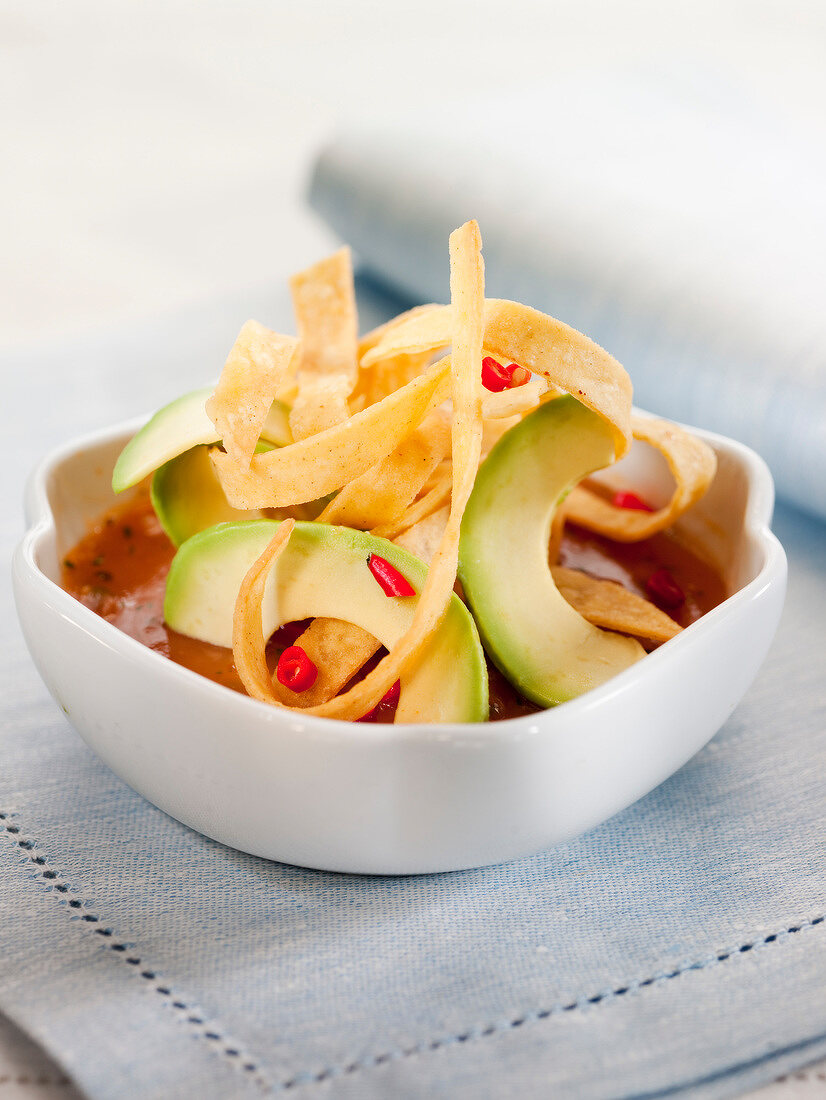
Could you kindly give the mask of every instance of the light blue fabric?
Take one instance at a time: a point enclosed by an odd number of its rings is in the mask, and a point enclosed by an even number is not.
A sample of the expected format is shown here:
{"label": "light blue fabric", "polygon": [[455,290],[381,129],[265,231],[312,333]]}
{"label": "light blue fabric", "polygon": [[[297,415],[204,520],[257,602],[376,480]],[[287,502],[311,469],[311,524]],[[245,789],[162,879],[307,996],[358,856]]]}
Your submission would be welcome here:
{"label": "light blue fabric", "polygon": [[777,103],[768,104],[699,66],[613,71],[600,67],[554,83],[548,73],[542,92],[497,86],[487,102],[459,103],[437,116],[395,119],[392,125],[353,124],[331,141],[316,163],[310,201],[375,274],[402,290],[412,302],[448,300],[448,232],[472,216],[479,220],[484,241],[487,295],[514,298],[550,313],[592,337],[625,365],[634,382],[636,404],[665,416],[732,436],[757,450],[772,468],[780,497],[826,519],[826,229],[826,153]]}
{"label": "light blue fabric", "polygon": [[[91,1098],[221,1099],[274,1093],[313,1099],[661,1096],[685,1090],[698,1097],[725,1097],[826,1054],[826,802],[822,790],[826,771],[826,541],[822,524],[784,507],[776,526],[790,556],[790,594],[780,634],[756,685],[716,740],[669,782],[617,818],[569,845],[503,867],[432,877],[371,879],[318,873],[255,860],[204,839],[142,801],[91,755],[50,699],[25,653],[5,584],[0,625],[4,659],[0,673],[0,1008],[52,1053]],[[3,489],[2,550],[7,560],[20,529],[19,492],[23,473],[48,446],[162,401],[214,375],[231,331],[250,312],[275,325],[288,323],[285,302],[276,315],[246,303],[65,347],[6,357],[2,365],[14,413],[3,426],[11,477]],[[35,413],[29,400],[47,385],[53,400]]]}

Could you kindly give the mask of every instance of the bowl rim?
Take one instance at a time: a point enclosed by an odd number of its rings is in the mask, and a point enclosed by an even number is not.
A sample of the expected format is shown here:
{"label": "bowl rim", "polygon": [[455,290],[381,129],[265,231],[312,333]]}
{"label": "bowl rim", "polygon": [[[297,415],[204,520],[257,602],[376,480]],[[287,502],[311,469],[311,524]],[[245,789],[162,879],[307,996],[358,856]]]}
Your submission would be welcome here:
{"label": "bowl rim", "polygon": [[[237,707],[252,721],[260,721],[319,739],[348,737],[351,741],[375,744],[409,742],[461,742],[503,740],[536,735],[553,736],[554,729],[605,705],[636,687],[639,677],[679,652],[704,644],[704,638],[729,614],[762,596],[767,589],[785,581],[787,556],[770,527],[774,504],[774,484],[767,464],[756,452],[742,443],[716,433],[693,427],[686,429],[738,462],[746,474],[747,492],[742,535],[755,541],[764,554],[762,567],[752,580],[664,645],[602,685],[559,706],[523,716],[491,722],[435,725],[415,724],[362,723],[312,716],[271,706],[226,688],[146,647],[81,604],[40,569],[35,558],[41,544],[56,533],[56,522],[49,503],[47,485],[52,473],[68,459],[131,434],[146,422],[147,416],[135,417],[68,441],[49,451],[34,468],[26,483],[24,502],[27,530],[13,552],[12,570],[18,601],[37,594],[97,641],[152,674],[179,681],[187,690],[205,692],[218,705]],[[643,416],[654,415],[635,408]]]}

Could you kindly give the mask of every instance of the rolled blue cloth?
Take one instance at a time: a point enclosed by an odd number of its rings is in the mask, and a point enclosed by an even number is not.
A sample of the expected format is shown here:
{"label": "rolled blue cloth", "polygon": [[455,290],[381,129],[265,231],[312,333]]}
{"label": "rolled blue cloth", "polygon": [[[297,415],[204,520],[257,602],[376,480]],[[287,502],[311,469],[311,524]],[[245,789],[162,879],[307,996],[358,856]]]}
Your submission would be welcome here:
{"label": "rolled blue cloth", "polygon": [[[783,506],[776,527],[790,557],[790,595],[777,641],[759,680],[718,737],[676,776],[633,807],[578,841],[510,865],[441,876],[366,878],[312,872],[251,858],[204,839],[144,802],[93,757],[52,702],[25,652],[5,582],[0,591],[0,1008],[53,1056],[92,1100],[205,1100],[282,1095],[315,1100],[651,1097],[684,1094],[698,1098],[730,1096],[826,1055],[826,705],[826,543],[822,523]],[[286,302],[276,316],[247,302],[91,340],[14,356],[2,363],[17,414],[4,428],[10,476],[3,486],[2,549],[7,558],[20,530],[18,496],[24,473],[46,446],[163,401],[211,376],[248,312],[277,327],[289,324]],[[47,384],[54,399],[36,400]]]}
{"label": "rolled blue cloth", "polygon": [[547,81],[540,92],[500,93],[489,102],[453,103],[441,115],[379,127],[353,124],[336,137],[319,156],[311,187],[311,203],[379,278],[402,290],[411,302],[448,300],[447,235],[467,218],[478,218],[484,238],[488,295],[515,298],[550,313],[592,337],[623,362],[633,379],[637,404],[667,417],[721,432],[749,444],[768,461],[781,497],[826,519],[826,135],[805,128],[778,103],[762,102],[718,73],[687,64],[649,72],[585,72],[579,80]]}

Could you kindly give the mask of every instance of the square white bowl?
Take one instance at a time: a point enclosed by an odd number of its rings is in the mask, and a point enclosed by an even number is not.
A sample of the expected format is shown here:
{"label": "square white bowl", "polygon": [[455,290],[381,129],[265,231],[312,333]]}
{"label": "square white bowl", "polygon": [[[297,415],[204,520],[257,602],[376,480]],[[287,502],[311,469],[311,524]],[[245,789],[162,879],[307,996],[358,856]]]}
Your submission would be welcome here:
{"label": "square white bowl", "polygon": [[[27,643],[44,682],[79,734],[116,774],[161,809],[194,829],[242,851],[292,864],[340,872],[402,874],[454,870],[510,860],[577,836],[631,804],[671,775],[707,743],[732,712],[759,670],[778,624],[785,592],[786,554],[770,530],[774,486],[765,463],[748,448],[722,437],[691,428],[717,452],[718,472],[710,491],[679,523],[680,532],[720,571],[732,595],[698,622],[602,687],[551,710],[496,723],[440,726],[359,724],[307,717],[259,703],[203,678],[148,649],[83,606],[60,587],[60,560],[113,502],[110,480],[114,459],[142,421],[133,421],[85,438],[51,453],[33,474],[27,492],[27,533],[13,556],[13,577],[18,610]],[[614,485],[630,484],[656,503],[668,490],[663,461],[655,451],[636,443],[627,457],[602,476]]]}

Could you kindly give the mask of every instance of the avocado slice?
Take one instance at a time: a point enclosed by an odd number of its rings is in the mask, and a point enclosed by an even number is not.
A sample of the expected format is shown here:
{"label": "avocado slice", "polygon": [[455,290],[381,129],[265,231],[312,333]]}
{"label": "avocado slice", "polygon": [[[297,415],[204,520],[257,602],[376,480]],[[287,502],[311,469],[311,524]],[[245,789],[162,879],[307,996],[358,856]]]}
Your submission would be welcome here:
{"label": "avocado slice", "polygon": [[[389,649],[408,630],[415,610],[416,598],[387,598],[371,574],[366,561],[375,553],[397,568],[420,593],[428,571],[425,564],[406,551],[385,540],[349,528],[299,521],[268,582],[263,609],[263,631],[267,637],[282,623],[320,616],[342,619],[363,627]],[[231,647],[234,605],[244,576],[272,538],[279,521],[262,520],[239,523],[223,523],[194,535],[178,549],[167,579],[164,613],[167,624],[176,631],[216,645]],[[488,719],[488,681],[484,655],[473,619],[464,604],[453,594],[444,618],[417,666],[403,675],[396,723],[482,722]]]}
{"label": "avocado slice", "polygon": [[[160,466],[195,446],[218,443],[220,438],[205,410],[205,403],[215,389],[211,386],[185,394],[159,410],[135,435],[120,454],[113,471],[112,486],[116,494],[136,484]],[[280,401],[274,401],[261,432],[261,438],[276,446],[284,446],[292,442],[288,419],[288,409]]]}
{"label": "avocado slice", "polygon": [[614,461],[614,446],[610,430],[602,419],[571,396],[563,396],[540,406],[501,438],[481,466],[461,526],[459,577],[489,656],[521,693],[546,708],[567,701],[601,684],[644,656],[644,651],[636,640],[592,626],[563,599],[552,579],[548,559],[550,529],[556,507],[577,481]]}
{"label": "avocado slice", "polygon": [[[178,546],[200,531],[219,523],[264,518],[264,513],[259,510],[238,510],[229,505],[209,457],[209,445],[198,445],[190,448],[159,467],[152,477],[150,492],[153,508],[164,530],[174,545]],[[272,449],[271,445],[258,441],[256,453]]]}

